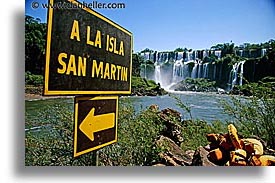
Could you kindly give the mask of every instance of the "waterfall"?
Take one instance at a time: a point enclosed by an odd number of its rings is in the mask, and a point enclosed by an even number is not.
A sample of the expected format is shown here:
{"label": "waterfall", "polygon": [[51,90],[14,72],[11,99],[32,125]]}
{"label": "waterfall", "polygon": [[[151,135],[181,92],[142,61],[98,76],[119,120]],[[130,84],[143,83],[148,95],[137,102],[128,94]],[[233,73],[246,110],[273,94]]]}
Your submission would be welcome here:
{"label": "waterfall", "polygon": [[192,70],[191,74],[191,78],[197,78],[198,76],[198,63],[195,63],[195,64]]}
{"label": "waterfall", "polygon": [[156,61],[156,62],[160,64],[161,63],[165,62],[167,57],[168,60],[166,53],[162,52],[160,52],[156,54],[158,55]]}
{"label": "waterfall", "polygon": [[221,57],[221,50],[215,50],[214,53],[215,57],[216,55],[219,60]]}
{"label": "waterfall", "polygon": [[161,81],[161,65],[159,65],[155,64],[155,71],[154,76],[155,74],[155,81],[156,83],[160,83],[160,86],[162,84]]}
{"label": "waterfall", "polygon": [[144,55],[144,59],[146,60],[150,60],[150,52],[145,52]]}
{"label": "waterfall", "polygon": [[214,64],[213,69],[213,80],[216,80],[216,64]]}
{"label": "waterfall", "polygon": [[[153,64],[145,62],[142,67],[141,75],[145,78],[155,80],[155,82],[160,84],[163,88],[168,88],[173,84],[177,83],[189,77],[194,79],[199,78],[204,78],[209,79],[213,81],[218,81],[221,83],[221,87],[227,83],[224,78],[227,78],[229,88],[227,89],[231,89],[235,85],[242,85],[243,81],[244,65],[245,61],[235,63],[232,67],[231,71],[226,68],[223,63],[219,62],[211,62],[203,63],[203,58],[210,55],[215,55],[219,60],[221,57],[221,50],[193,50],[195,51],[171,52],[149,52],[141,53],[145,61],[149,60],[154,62],[154,68],[152,68]],[[244,57],[249,56],[249,51],[243,50],[239,50],[235,53]],[[257,51],[257,55],[266,56],[267,49],[262,49]],[[229,72],[230,71],[229,76],[223,76]],[[252,54],[253,57],[256,54]]]}
{"label": "waterfall", "polygon": [[198,51],[194,50],[196,51],[193,51],[193,56],[194,60],[198,59]]}
{"label": "waterfall", "polygon": [[169,53],[165,52],[167,53],[164,53],[164,62],[168,62],[169,60]]}
{"label": "waterfall", "polygon": [[261,49],[261,56],[262,56],[266,55],[266,49]]}
{"label": "waterfall", "polygon": [[242,50],[240,50],[240,56],[243,57],[244,57],[244,51]]}
{"label": "waterfall", "polygon": [[241,61],[240,64],[240,68],[241,66],[240,71],[240,78],[239,85],[242,85],[243,83],[243,69],[245,61]]}
{"label": "waterfall", "polygon": [[209,64],[210,63],[207,63],[203,64],[203,78],[208,78],[209,66],[208,68]]}
{"label": "waterfall", "polygon": [[180,60],[183,59],[183,52],[177,52],[177,55],[176,60]]}
{"label": "waterfall", "polygon": [[185,61],[187,61],[191,60],[191,55],[189,51],[186,51],[186,56]]}
{"label": "waterfall", "polygon": [[228,88],[231,89],[235,85],[242,85],[243,83],[243,70],[244,72],[243,68],[245,61],[242,61],[234,64],[230,73],[229,79],[229,83],[232,85]]}
{"label": "waterfall", "polygon": [[203,50],[203,58],[201,59],[203,59],[208,56],[209,56],[208,51],[209,50]]}
{"label": "waterfall", "polygon": [[202,78],[203,64],[200,63],[198,67],[198,78]]}
{"label": "waterfall", "polygon": [[188,70],[189,66],[188,65],[183,63],[183,59],[179,60],[176,60],[173,66],[173,75],[172,82],[175,83],[179,82],[183,80],[187,77],[190,77],[191,74],[189,72],[189,68]]}
{"label": "waterfall", "polygon": [[238,84],[237,83],[238,74],[237,76],[238,73],[236,72],[238,71],[238,67],[239,63],[235,63],[232,68],[231,73],[230,71],[231,77],[231,86]]}

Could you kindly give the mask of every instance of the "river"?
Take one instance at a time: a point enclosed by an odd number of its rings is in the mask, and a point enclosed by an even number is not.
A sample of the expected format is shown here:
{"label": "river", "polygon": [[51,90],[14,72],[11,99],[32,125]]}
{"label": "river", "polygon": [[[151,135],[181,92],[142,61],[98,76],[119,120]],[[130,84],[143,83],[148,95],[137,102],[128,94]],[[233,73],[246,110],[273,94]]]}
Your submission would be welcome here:
{"label": "river", "polygon": [[[130,96],[128,97],[124,96],[119,98],[120,104],[127,101],[132,103],[136,112],[137,113],[153,104],[158,105],[160,110],[167,108],[175,109],[181,113],[183,119],[188,119],[190,118],[189,114],[178,106],[176,100],[172,97],[170,95],[174,95],[180,98],[183,103],[191,108],[191,112],[193,119],[199,119],[204,120],[210,123],[216,120],[225,121],[231,121],[232,117],[224,113],[220,103],[221,99],[222,100],[230,101],[230,96],[226,95],[222,95],[214,93],[190,92],[169,92],[169,95],[160,96]],[[53,98],[55,99],[33,100],[25,101],[25,114],[26,122],[29,121],[38,120],[40,113],[56,105],[57,104],[62,105],[72,111],[74,110],[74,102],[73,98]]]}
{"label": "river", "polygon": [[149,97],[150,96],[142,97],[129,97],[131,102],[132,100],[136,111],[139,111],[153,104],[159,105],[160,110],[167,108],[171,108],[179,111],[182,115],[182,119],[190,119],[190,116],[188,112],[181,108],[177,105],[177,101],[172,97],[170,95],[174,95],[181,99],[181,100],[186,106],[190,107],[193,119],[199,119],[204,120],[210,123],[217,120],[224,121],[228,121],[232,120],[232,117],[224,113],[219,101],[223,100],[230,101],[230,96],[226,95],[222,95],[214,93],[192,92],[169,92],[169,95]]}

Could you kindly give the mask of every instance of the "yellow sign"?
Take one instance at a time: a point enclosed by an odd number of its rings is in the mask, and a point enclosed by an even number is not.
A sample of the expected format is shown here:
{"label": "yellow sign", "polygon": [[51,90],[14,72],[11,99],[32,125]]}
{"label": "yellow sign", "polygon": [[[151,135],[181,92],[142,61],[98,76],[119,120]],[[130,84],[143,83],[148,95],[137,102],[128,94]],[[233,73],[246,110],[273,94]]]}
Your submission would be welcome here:
{"label": "yellow sign", "polygon": [[75,97],[75,113],[74,148],[74,157],[84,154],[103,147],[111,144],[117,142],[117,130],[118,100],[118,96],[108,96],[104,97],[100,96],[101,97],[93,97],[95,98],[87,97]]}
{"label": "yellow sign", "polygon": [[[48,9],[46,59],[45,70],[44,95],[68,95],[91,94],[131,94],[132,55],[132,41],[133,43],[132,33],[100,14],[91,9],[80,6],[80,2],[73,0],[48,0],[51,5]],[[74,9],[66,8],[53,8],[60,3],[74,5],[78,7]]]}

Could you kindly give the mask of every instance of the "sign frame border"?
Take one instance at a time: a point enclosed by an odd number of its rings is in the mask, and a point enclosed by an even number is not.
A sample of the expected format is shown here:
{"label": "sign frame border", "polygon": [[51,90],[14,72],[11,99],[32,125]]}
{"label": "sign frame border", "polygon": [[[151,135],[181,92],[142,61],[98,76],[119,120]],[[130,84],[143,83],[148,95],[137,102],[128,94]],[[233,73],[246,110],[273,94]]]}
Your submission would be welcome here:
{"label": "sign frame border", "polygon": [[[90,97],[83,96],[79,97],[75,97],[74,102],[74,144],[73,152],[74,150],[74,157],[78,157],[79,156],[93,151],[109,145],[117,142],[118,141],[117,138],[118,120],[118,96],[102,96]],[[109,99],[114,100],[115,98],[116,102],[116,111],[115,118],[116,116],[115,123],[115,139],[113,140],[99,145],[79,152],[77,152],[77,143],[78,119],[78,101],[83,100],[107,100]]]}
{"label": "sign frame border", "polygon": [[[50,62],[50,58],[52,31],[53,11],[54,7],[50,6],[49,6],[47,14],[47,31],[46,52],[46,58],[45,71],[44,86],[44,90],[43,95],[71,95],[92,94],[131,94],[131,88],[132,68],[132,64],[133,42],[133,37],[132,33],[127,30],[111,20],[97,12],[89,8],[83,7],[81,5],[81,9],[86,11],[91,14],[104,21],[122,31],[130,36],[131,41],[130,46],[131,46],[129,73],[130,73],[129,84],[129,90],[118,91],[118,90],[114,91],[110,91],[88,90],[49,90],[49,74],[50,70],[49,68]],[[81,3],[75,0],[66,0],[69,2],[78,5]],[[47,2],[53,4],[54,0],[50,0]]]}

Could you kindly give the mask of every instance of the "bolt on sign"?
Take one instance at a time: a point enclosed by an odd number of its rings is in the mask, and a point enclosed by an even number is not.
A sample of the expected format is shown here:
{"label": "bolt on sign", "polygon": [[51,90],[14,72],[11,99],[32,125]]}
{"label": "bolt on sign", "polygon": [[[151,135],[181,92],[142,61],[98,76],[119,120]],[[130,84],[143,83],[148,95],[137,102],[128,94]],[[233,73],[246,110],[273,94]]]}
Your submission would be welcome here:
{"label": "bolt on sign", "polygon": [[[48,22],[46,55],[45,76],[44,95],[66,95],[89,94],[131,94],[132,52],[132,33],[105,17],[89,8],[82,6],[80,2],[72,0],[49,0],[48,18]],[[63,6],[69,3],[75,8],[69,8],[69,6]]]}
{"label": "bolt on sign", "polygon": [[117,127],[118,105],[118,96],[109,96],[103,97],[101,96],[92,98],[90,97],[75,97],[75,111],[74,144],[74,157],[84,154],[103,147],[111,144],[117,142]]}

